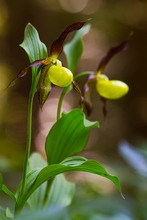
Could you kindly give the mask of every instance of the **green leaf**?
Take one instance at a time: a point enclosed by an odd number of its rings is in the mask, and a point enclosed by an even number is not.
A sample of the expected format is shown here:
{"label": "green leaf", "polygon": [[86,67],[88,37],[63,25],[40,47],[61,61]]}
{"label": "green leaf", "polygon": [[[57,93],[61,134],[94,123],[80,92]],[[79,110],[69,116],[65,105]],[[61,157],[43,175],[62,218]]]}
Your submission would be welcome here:
{"label": "green leaf", "polygon": [[[25,29],[24,36],[24,40],[20,45],[26,52],[28,55],[30,62],[34,62],[33,61],[45,58],[48,56],[47,51],[47,49],[44,43],[41,42],[37,31],[33,25],[29,23],[28,23]],[[37,71],[39,67],[33,67],[32,70],[33,70],[33,74],[37,73]]]}
{"label": "green leaf", "polygon": [[8,220],[13,219],[13,214],[9,208],[7,207],[5,210],[4,208],[0,206],[0,220],[5,220],[10,219]]}
{"label": "green leaf", "polygon": [[68,181],[66,179],[63,174],[59,174],[61,175],[57,175],[52,185],[51,190],[49,195],[48,204],[51,205],[59,205],[61,207],[67,207],[65,206],[70,205],[74,195],[75,191],[75,184]]}
{"label": "green leaf", "polygon": [[65,159],[67,157],[71,156],[80,152],[84,149],[88,140],[90,129],[94,127],[94,126],[98,126],[98,122],[91,122],[86,119],[84,114],[81,110],[77,109],[75,109],[70,112],[65,114],[62,114],[62,116],[54,125],[51,129],[47,137],[46,142],[46,152],[49,165],[50,164],[59,163]]}
{"label": "green leaf", "polygon": [[87,161],[87,159],[81,156],[71,156],[73,157],[69,157],[62,161],[60,164],[68,165],[72,166],[76,166],[80,165],[85,162]]}
{"label": "green leaf", "polygon": [[0,194],[2,190],[3,178],[2,174],[0,172]]}
{"label": "green leaf", "polygon": [[[66,180],[63,174],[59,174],[54,180],[51,187],[51,191],[49,192],[47,204],[51,205],[52,204],[57,204],[63,207],[68,205],[71,203],[74,193],[75,185]],[[43,183],[29,198],[28,201],[27,201],[31,208],[34,209],[38,208],[42,208],[43,200],[45,195],[47,183]],[[28,171],[30,171],[33,169],[38,168],[42,168],[46,166],[47,166],[47,162],[43,159],[39,153],[33,153],[30,158],[29,161],[29,167]]]}
{"label": "green leaf", "polygon": [[14,193],[9,190],[5,184],[3,184],[3,177],[1,173],[0,174],[0,193],[2,191],[6,194],[13,200],[14,200],[15,203],[16,201],[16,199]]}
{"label": "green leaf", "polygon": [[0,220],[7,220],[6,216],[5,215],[5,209],[4,208],[0,206]]}
{"label": "green leaf", "polygon": [[64,52],[66,56],[67,62],[67,68],[68,68],[74,73],[75,70],[79,60],[82,54],[83,50],[83,44],[81,40],[82,37],[86,34],[87,34],[90,29],[90,25],[88,24],[84,26],[79,30],[77,31],[71,41],[64,46]]}
{"label": "green leaf", "polygon": [[33,92],[35,93],[37,89],[37,85],[40,75],[41,74],[39,74],[42,67],[42,59],[47,58],[48,56],[47,49],[45,45],[45,44],[40,41],[39,35],[34,26],[29,23],[28,23],[25,29],[24,35],[24,39],[22,43],[20,45],[26,52],[29,58],[31,64],[26,67],[27,68],[22,69],[16,77],[11,81],[7,87],[8,88],[14,85],[17,79],[21,78],[19,77],[24,77],[27,73],[30,67],[32,68],[32,72],[33,88]]}
{"label": "green leaf", "polygon": [[16,201],[16,199],[14,193],[8,189],[6,185],[2,184],[2,191],[6,194],[13,200],[14,200],[15,203]]}
{"label": "green leaf", "polygon": [[101,164],[94,160],[88,160],[84,162],[81,161],[80,165],[75,166],[71,160],[71,164],[73,165],[56,164],[50,165],[42,169],[39,173],[34,181],[34,182],[31,183],[29,179],[32,177],[30,175],[27,179],[27,189],[24,194],[20,197],[18,199],[16,205],[16,209],[17,211],[22,209],[25,203],[31,194],[42,184],[46,181],[47,181],[54,178],[57,175],[65,172],[72,171],[82,171],[91,173],[99,175],[104,177],[110,180],[114,183],[116,187],[119,191],[121,194],[121,188],[120,183],[117,177],[115,176],[110,175]]}
{"label": "green leaf", "polygon": [[61,220],[65,219],[63,220],[68,220],[70,219],[68,211],[65,209],[56,205],[57,206],[52,206],[45,208],[33,210],[26,210],[20,213],[15,218],[15,220]]}
{"label": "green leaf", "polygon": [[13,219],[14,216],[10,209],[7,207],[5,211],[5,214],[8,219]]}
{"label": "green leaf", "polygon": [[[48,198],[47,205],[57,204],[63,207],[68,205],[71,203],[74,193],[75,185],[66,180],[64,176],[61,174],[55,178],[51,187],[51,191],[49,193]],[[27,191],[29,185],[31,185],[36,178],[38,174],[41,169],[40,168],[47,166],[47,163],[42,157],[39,153],[33,153],[29,159],[29,162],[27,180],[26,188],[25,190]],[[27,202],[31,208],[32,209],[36,209],[34,210],[41,208],[43,203],[46,190],[46,186],[47,184],[46,182],[40,186],[29,198],[27,201]],[[19,191],[21,189],[21,185],[20,187]]]}
{"label": "green leaf", "polygon": [[[46,188],[46,183],[42,184],[29,198],[28,201],[27,201],[29,205],[32,208],[30,209],[34,209],[42,207],[44,197]],[[33,153],[29,159],[28,168],[28,173],[37,168],[42,168],[48,165],[47,164],[47,163],[42,157],[39,153]],[[38,174],[36,171],[35,173],[34,180]]]}
{"label": "green leaf", "polygon": [[[38,175],[41,170],[41,168],[38,168],[34,169],[27,173],[26,179],[26,183],[24,191],[26,192],[31,184],[33,184],[34,180],[36,179]],[[16,196],[16,200],[18,200],[18,198],[22,196],[21,195],[22,181],[21,184],[20,183],[18,190],[17,188]]]}
{"label": "green leaf", "polygon": [[32,171],[34,169],[38,168],[42,168],[46,166],[47,166],[47,164],[46,160],[43,159],[42,155],[36,152],[34,153],[32,153],[29,159],[28,166],[28,172]]}
{"label": "green leaf", "polygon": [[37,31],[33,25],[29,23],[28,23],[25,29],[24,36],[24,40],[20,45],[26,52],[27,53],[30,60],[30,62],[32,62],[36,60],[42,59],[47,57],[48,53],[47,55],[47,49],[44,43],[41,42]]}
{"label": "green leaf", "polygon": [[[75,185],[72,183],[71,183],[65,179],[64,175],[60,174],[55,179],[52,184],[51,189],[48,196],[48,200],[47,204],[49,205],[56,204],[63,206],[62,207],[66,206],[70,204],[74,194]],[[29,198],[28,201],[27,201],[31,208],[34,209],[38,208],[42,208],[42,206],[46,190],[47,183],[43,183]],[[33,153],[29,159],[29,161],[28,172],[29,172],[33,169],[38,168],[42,168],[48,165],[47,164],[47,163],[42,157],[39,153]]]}

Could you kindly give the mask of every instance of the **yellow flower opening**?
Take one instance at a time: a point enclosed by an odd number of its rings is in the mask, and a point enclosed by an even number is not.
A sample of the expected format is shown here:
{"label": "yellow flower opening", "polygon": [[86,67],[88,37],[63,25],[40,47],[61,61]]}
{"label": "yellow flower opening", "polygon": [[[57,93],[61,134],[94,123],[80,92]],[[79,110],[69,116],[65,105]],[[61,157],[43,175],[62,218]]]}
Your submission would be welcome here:
{"label": "yellow flower opening", "polygon": [[62,66],[59,66],[53,65],[49,68],[48,72],[49,78],[51,82],[55,85],[59,86],[60,87],[66,87],[71,84],[73,80],[73,76],[72,72],[68,69]]}
{"label": "yellow flower opening", "polygon": [[128,93],[129,89],[128,85],[125,83],[119,80],[109,80],[108,77],[103,74],[98,74],[97,78],[96,89],[100,96],[101,96],[108,99],[118,99],[122,97]]}

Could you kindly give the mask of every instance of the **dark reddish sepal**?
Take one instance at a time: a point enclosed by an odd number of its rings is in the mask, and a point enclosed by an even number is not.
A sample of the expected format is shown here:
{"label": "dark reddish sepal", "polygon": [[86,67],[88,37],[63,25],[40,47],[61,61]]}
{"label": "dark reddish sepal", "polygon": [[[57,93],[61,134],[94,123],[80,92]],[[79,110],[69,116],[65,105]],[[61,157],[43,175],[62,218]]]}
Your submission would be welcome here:
{"label": "dark reddish sepal", "polygon": [[101,72],[103,71],[105,67],[113,56],[122,51],[124,51],[128,49],[128,41],[126,41],[128,40],[124,41],[118,45],[114,47],[111,48],[104,57],[103,56],[98,66],[97,71],[97,72],[101,71]]}
{"label": "dark reddish sepal", "polygon": [[44,59],[40,59],[42,60],[37,60],[33,62],[27,67],[22,69],[14,79],[10,81],[10,82],[6,88],[7,89],[15,85],[16,80],[20,78],[25,76],[27,73],[29,69],[30,68],[34,66],[39,66],[43,65],[43,63]]}
{"label": "dark reddish sepal", "polygon": [[50,55],[53,56],[51,55],[56,55],[58,57],[61,53],[63,49],[63,45],[64,41],[69,33],[79,29],[82,28],[85,23],[86,22],[77,22],[75,23],[74,23],[66,28],[61,34],[58,39],[53,42],[50,49]]}
{"label": "dark reddish sepal", "polygon": [[37,66],[39,66],[43,65],[43,63],[44,59],[40,59],[42,60],[37,60],[33,62],[27,67],[21,70],[18,75],[18,79],[20,77],[24,77],[27,73],[29,69],[29,68]]}

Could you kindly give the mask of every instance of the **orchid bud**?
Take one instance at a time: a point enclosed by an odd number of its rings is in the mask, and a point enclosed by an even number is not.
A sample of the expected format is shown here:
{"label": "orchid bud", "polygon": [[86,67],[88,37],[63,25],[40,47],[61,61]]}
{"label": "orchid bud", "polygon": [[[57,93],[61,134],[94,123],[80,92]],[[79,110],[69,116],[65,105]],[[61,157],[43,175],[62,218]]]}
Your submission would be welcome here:
{"label": "orchid bud", "polygon": [[96,89],[100,95],[101,96],[107,99],[118,99],[127,94],[129,90],[129,88],[127,84],[121,81],[117,80],[109,80],[108,77],[103,74],[98,74],[97,79]]}
{"label": "orchid bud", "polygon": [[53,65],[49,68],[48,72],[49,78],[51,82],[55,85],[59,86],[60,87],[66,87],[71,84],[73,80],[73,76],[72,72],[68,69],[62,66]]}

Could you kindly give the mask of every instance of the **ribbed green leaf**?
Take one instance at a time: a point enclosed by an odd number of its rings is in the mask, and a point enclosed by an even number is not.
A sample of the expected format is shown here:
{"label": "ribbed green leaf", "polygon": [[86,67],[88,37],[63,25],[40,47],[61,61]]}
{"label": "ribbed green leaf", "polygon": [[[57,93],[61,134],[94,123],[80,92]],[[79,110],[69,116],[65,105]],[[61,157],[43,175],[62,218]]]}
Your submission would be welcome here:
{"label": "ribbed green leaf", "polygon": [[[41,170],[41,168],[37,168],[35,169],[34,169],[27,173],[26,182],[26,183],[25,187],[24,192],[27,192],[30,185],[32,185],[34,181],[37,177],[39,173]],[[19,186],[18,190],[17,188],[16,197],[16,199],[17,201],[20,196],[21,198],[21,194],[22,182]]]}
{"label": "ribbed green leaf", "polygon": [[30,62],[32,62],[36,60],[46,58],[47,56],[47,49],[44,43],[41,42],[37,31],[33,25],[29,23],[28,23],[25,29],[24,36],[24,40],[20,45],[26,52],[27,53],[30,60]]}
{"label": "ribbed green leaf", "polygon": [[80,165],[85,162],[87,161],[87,159],[81,156],[71,156],[73,157],[69,157],[62,161],[60,164],[68,165],[72,166],[76,166]]}
{"label": "ribbed green leaf", "polygon": [[[27,202],[31,208],[32,209],[36,209],[42,207],[44,197],[46,188],[46,183],[42,184],[29,198]],[[47,163],[42,157],[39,153],[33,153],[29,159],[28,170],[28,172],[32,172],[31,171],[36,169],[39,168],[43,168],[48,165],[47,164]],[[38,174],[37,173],[36,171],[34,178],[35,179]]]}
{"label": "ribbed green leaf", "polygon": [[5,209],[4,208],[0,206],[0,220],[8,220],[8,219],[5,214]]}
{"label": "ribbed green leaf", "polygon": [[10,191],[4,183],[3,185],[3,177],[1,173],[0,174],[0,193],[2,191],[6,194],[13,200],[16,202],[16,199],[14,194],[12,194],[14,193]]}
{"label": "ribbed green leaf", "polygon": [[56,176],[51,188],[51,190],[49,194],[48,205],[59,205],[61,207],[66,207],[66,206],[71,204],[75,191],[75,184],[68,181],[66,179],[64,176],[64,174],[61,174]]}
{"label": "ribbed green leaf", "polygon": [[[63,207],[68,205],[70,204],[74,194],[75,187],[74,183],[70,183],[70,182],[66,180],[63,174],[59,174],[54,180],[51,187],[51,190],[48,195],[47,204],[51,205],[54,204],[59,205]],[[35,209],[37,208],[41,208],[43,203],[43,200],[45,195],[47,182],[43,184],[28,198],[30,199],[26,202],[28,202],[31,208]],[[33,153],[30,158],[29,161],[29,171],[36,168],[42,168],[46,166],[47,166],[47,162],[43,159],[39,153]]]}
{"label": "ribbed green leaf", "polygon": [[34,181],[35,182],[30,183],[29,177],[30,179],[31,177],[30,175],[27,179],[27,189],[23,195],[23,196],[18,198],[16,206],[16,210],[21,210],[29,197],[38,187],[46,181],[54,178],[58,174],[70,171],[82,171],[91,173],[99,175],[105,177],[110,180],[114,183],[116,187],[119,191],[121,194],[121,187],[118,178],[115,176],[110,175],[104,168],[101,164],[96,161],[92,160],[83,161],[83,163],[81,159],[81,164],[77,165],[78,166],[73,165],[73,163],[71,160],[71,165],[57,164],[50,165],[42,169],[39,173]]}
{"label": "ribbed green leaf", "polygon": [[47,164],[46,160],[41,156],[42,155],[36,152],[35,152],[33,153],[32,153],[29,159],[28,166],[28,172],[29,172],[34,169],[38,168],[42,168],[48,165]]}
{"label": "ribbed green leaf", "polygon": [[65,114],[62,114],[62,116],[54,125],[51,129],[47,137],[46,142],[46,152],[49,164],[59,163],[68,157],[78,153],[82,151],[85,147],[87,143],[91,127],[98,126],[98,122],[91,122],[86,119],[84,114],[81,110],[77,109],[75,109],[70,112]]}
{"label": "ribbed green leaf", "polygon": [[[28,55],[30,62],[34,62],[33,61],[45,58],[48,56],[47,51],[47,49],[44,43],[41,42],[37,31],[33,25],[29,23],[28,23],[25,29],[24,36],[24,40],[20,45],[26,52]],[[33,67],[32,70],[33,70],[33,74],[37,73],[38,67]]]}
{"label": "ribbed green leaf", "polygon": [[67,68],[68,68],[74,73],[75,70],[79,60],[82,54],[83,50],[83,45],[81,39],[90,29],[90,25],[88,24],[84,26],[79,30],[77,31],[71,41],[64,46],[64,52],[66,56],[67,62]]}
{"label": "ribbed green leaf", "polygon": [[2,191],[6,194],[13,200],[14,200],[15,203],[16,201],[16,199],[14,193],[8,189],[6,185],[2,184]]}
{"label": "ribbed green leaf", "polygon": [[[61,174],[56,177],[55,178],[53,182],[51,187],[51,191],[49,193],[46,204],[50,205],[57,204],[63,207],[68,205],[71,203],[74,193],[75,187],[74,183],[72,183],[66,180],[63,174]],[[26,186],[25,191],[27,191],[29,186],[32,184],[37,177],[39,172],[40,172],[42,167],[43,169],[46,165],[47,167],[47,163],[42,157],[39,153],[33,153],[29,159],[29,163],[28,170]],[[46,182],[43,184],[34,192],[32,194],[27,201],[27,202],[31,208],[32,209],[37,209],[42,208],[42,203],[43,205],[44,198],[46,191],[47,182]],[[17,193],[17,195],[18,195],[21,189],[21,184],[20,186]]]}
{"label": "ribbed green leaf", "polygon": [[3,178],[2,174],[0,172],[0,193],[2,190]]}

